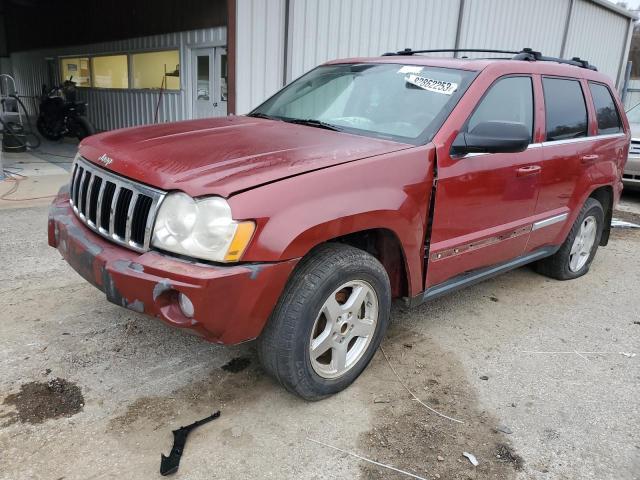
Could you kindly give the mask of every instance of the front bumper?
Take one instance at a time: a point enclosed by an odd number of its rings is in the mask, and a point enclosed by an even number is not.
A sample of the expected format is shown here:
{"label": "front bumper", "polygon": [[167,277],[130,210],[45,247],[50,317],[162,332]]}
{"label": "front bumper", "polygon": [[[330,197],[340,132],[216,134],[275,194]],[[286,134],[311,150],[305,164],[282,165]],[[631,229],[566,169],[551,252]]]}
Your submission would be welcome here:
{"label": "front bumper", "polygon": [[625,167],[623,175],[623,183],[628,186],[636,186],[640,187],[640,156],[633,155],[629,155]]}
{"label": "front bumper", "polygon": [[[170,325],[191,330],[211,341],[228,344],[233,344],[256,338],[260,333],[278,300],[290,274],[297,263],[297,259],[275,263],[259,263],[228,266],[215,266],[185,261],[153,251],[141,254],[116,245],[95,234],[79,221],[70,206],[68,192],[65,187],[59,193],[49,209],[48,234],[49,244],[60,252],[65,260],[86,280],[105,293],[109,301],[124,307],[159,318]],[[178,305],[178,292],[187,295],[195,307],[193,318],[185,317]]]}

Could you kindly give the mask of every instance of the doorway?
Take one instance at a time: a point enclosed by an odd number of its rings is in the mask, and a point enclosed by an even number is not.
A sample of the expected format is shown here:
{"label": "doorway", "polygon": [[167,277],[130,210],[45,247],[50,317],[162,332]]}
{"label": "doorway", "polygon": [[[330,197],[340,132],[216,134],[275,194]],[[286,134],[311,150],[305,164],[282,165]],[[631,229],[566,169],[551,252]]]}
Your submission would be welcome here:
{"label": "doorway", "polygon": [[225,47],[210,47],[191,49],[191,63],[192,73],[191,78],[192,102],[192,118],[202,118],[227,116],[227,53]]}

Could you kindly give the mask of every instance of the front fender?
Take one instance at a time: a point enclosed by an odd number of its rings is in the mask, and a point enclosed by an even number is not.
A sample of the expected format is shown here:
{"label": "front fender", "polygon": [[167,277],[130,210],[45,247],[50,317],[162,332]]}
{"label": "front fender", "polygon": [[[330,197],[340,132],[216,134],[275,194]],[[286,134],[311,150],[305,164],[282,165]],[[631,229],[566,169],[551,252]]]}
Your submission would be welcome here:
{"label": "front fender", "polygon": [[371,229],[386,229],[394,233],[401,245],[405,259],[410,292],[417,295],[423,288],[423,254],[429,198],[433,177],[434,150],[431,144],[359,160],[311,172],[279,181],[235,195],[229,199],[235,219],[254,219],[257,224],[256,233],[242,260],[247,261],[280,261],[302,257],[317,245],[348,234]]}

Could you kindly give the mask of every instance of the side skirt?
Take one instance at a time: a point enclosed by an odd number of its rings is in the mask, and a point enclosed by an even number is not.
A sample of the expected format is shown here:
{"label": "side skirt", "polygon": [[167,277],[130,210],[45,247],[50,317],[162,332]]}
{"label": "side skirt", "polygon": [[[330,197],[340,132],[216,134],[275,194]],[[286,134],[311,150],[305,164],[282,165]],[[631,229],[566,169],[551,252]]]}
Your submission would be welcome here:
{"label": "side skirt", "polygon": [[472,285],[533,262],[552,255],[561,247],[557,246],[548,246],[515,258],[506,262],[483,268],[466,272],[446,281],[431,287],[414,297],[406,299],[406,303],[412,307]]}

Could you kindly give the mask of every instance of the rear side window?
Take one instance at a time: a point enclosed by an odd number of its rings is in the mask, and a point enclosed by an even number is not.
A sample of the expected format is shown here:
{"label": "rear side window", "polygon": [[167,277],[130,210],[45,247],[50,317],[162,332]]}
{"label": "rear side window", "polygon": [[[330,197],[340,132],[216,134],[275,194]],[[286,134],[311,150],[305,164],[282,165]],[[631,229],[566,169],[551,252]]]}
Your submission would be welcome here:
{"label": "rear side window", "polygon": [[496,82],[485,95],[470,118],[467,125],[467,132],[471,132],[479,123],[493,121],[520,123],[526,126],[529,132],[531,141],[533,128],[533,103],[532,82],[530,77],[507,77]]}
{"label": "rear side window", "polygon": [[608,88],[601,84],[589,82],[589,86],[595,107],[598,130],[598,134],[610,134],[622,131],[620,119],[612,96]]}
{"label": "rear side window", "polygon": [[551,78],[543,78],[543,85],[546,115],[546,140],[551,141],[583,137],[587,136],[587,111],[584,97],[579,81],[574,80]]}

